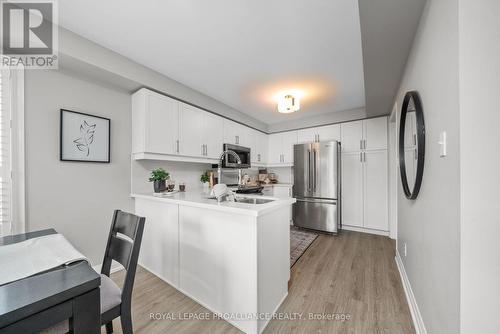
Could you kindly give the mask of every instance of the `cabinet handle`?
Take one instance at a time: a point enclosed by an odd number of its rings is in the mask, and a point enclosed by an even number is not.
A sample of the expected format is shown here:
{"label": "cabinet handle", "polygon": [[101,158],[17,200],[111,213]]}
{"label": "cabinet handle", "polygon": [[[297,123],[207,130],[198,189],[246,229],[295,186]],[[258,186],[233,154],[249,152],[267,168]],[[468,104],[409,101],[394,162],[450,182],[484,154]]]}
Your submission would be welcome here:
{"label": "cabinet handle", "polygon": [[179,148],[180,144],[179,146],[179,140],[176,140],[176,153],[179,153]]}
{"label": "cabinet handle", "polygon": [[363,162],[366,163],[366,152],[363,152]]}
{"label": "cabinet handle", "polygon": [[363,148],[366,149],[367,145],[366,144],[366,139],[362,141],[364,142]]}
{"label": "cabinet handle", "polygon": [[201,149],[201,155],[204,156],[205,155],[204,152],[204,144],[202,144]]}
{"label": "cabinet handle", "polygon": [[236,134],[235,139],[236,144],[239,144],[239,136],[237,135]]}
{"label": "cabinet handle", "polygon": [[360,161],[362,164],[363,160],[363,154],[364,153],[360,152]]}
{"label": "cabinet handle", "polygon": [[261,156],[262,155],[258,154],[258,162],[262,161],[261,160]]}
{"label": "cabinet handle", "polygon": [[360,149],[363,149],[363,140],[360,140]]}

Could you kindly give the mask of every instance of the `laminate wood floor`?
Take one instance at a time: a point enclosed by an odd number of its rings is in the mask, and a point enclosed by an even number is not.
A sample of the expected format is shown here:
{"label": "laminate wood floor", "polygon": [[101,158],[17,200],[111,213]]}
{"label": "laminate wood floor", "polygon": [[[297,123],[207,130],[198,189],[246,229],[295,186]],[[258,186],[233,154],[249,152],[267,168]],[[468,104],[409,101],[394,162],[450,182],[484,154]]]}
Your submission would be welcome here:
{"label": "laminate wood floor", "polygon": [[[340,236],[320,235],[307,250],[292,268],[289,293],[278,312],[303,314],[303,320],[271,320],[264,332],[265,334],[278,333],[329,333],[333,334],[342,333],[369,334],[376,333],[415,334],[399,274],[394,260],[395,246],[394,242],[386,237],[343,231]],[[209,311],[142,268],[138,268],[133,296],[133,317],[135,333],[165,333],[188,334],[195,333],[226,334],[243,333],[223,320],[216,319],[204,320],[195,319],[187,320],[173,320],[172,318],[189,312],[202,315]],[[349,320],[308,320],[309,312],[319,315],[337,313],[351,316]],[[167,319],[157,320],[150,320],[150,313],[166,314]],[[123,272],[118,272],[111,276],[119,285],[123,280]],[[119,319],[113,321],[116,333],[121,333]]]}

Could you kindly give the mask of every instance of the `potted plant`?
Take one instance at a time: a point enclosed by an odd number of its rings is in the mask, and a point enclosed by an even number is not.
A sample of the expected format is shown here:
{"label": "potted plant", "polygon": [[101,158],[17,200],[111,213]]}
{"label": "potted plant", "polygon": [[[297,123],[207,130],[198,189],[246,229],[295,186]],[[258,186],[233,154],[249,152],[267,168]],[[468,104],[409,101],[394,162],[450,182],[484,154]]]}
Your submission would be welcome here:
{"label": "potted plant", "polygon": [[205,172],[201,175],[200,180],[203,184],[203,188],[206,192],[208,190],[209,186],[209,182],[210,178],[209,177],[208,172]]}
{"label": "potted plant", "polygon": [[157,193],[163,192],[167,190],[166,181],[169,177],[169,173],[162,168],[156,168],[158,169],[154,169],[151,173],[151,177],[149,178],[149,182],[153,182],[154,184],[154,192]]}

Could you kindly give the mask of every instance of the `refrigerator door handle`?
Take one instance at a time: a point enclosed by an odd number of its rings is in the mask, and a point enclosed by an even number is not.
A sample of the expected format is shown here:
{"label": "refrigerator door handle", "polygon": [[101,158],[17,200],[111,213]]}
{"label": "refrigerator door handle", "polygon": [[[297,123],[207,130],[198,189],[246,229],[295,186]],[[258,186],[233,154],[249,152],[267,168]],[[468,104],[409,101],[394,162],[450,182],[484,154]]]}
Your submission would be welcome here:
{"label": "refrigerator door handle", "polygon": [[313,192],[316,192],[317,182],[317,178],[316,161],[317,157],[316,153],[316,149],[313,149],[313,168]]}
{"label": "refrigerator door handle", "polygon": [[311,151],[312,150],[308,149],[308,168],[307,172],[308,174],[307,187],[307,191],[310,192],[311,192],[311,183],[312,185],[311,178]]}
{"label": "refrigerator door handle", "polygon": [[337,200],[328,200],[314,199],[296,198],[297,202],[301,202],[316,203],[326,204],[337,205]]}

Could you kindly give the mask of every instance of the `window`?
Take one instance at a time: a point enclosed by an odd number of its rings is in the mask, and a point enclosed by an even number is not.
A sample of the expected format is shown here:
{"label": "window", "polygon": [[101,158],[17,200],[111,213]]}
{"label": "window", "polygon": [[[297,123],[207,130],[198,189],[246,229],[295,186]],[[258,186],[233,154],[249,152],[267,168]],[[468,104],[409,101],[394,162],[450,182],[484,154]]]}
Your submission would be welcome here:
{"label": "window", "polygon": [[24,114],[23,70],[0,70],[0,236],[24,232],[25,228],[24,223]]}

